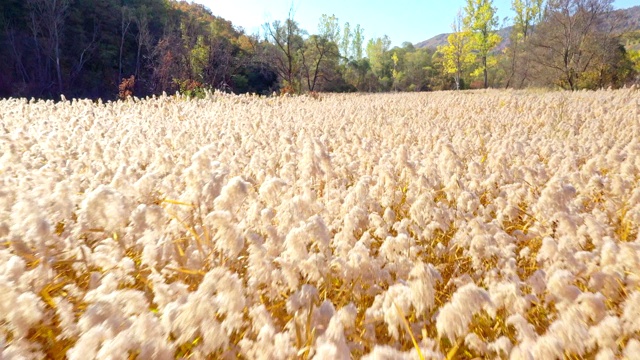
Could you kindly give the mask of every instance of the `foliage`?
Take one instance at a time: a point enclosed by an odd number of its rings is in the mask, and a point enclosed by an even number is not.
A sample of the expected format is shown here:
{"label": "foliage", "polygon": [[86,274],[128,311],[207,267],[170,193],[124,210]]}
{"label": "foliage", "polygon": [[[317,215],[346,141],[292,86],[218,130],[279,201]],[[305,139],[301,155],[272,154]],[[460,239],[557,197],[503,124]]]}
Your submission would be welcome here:
{"label": "foliage", "polygon": [[473,52],[472,33],[468,28],[462,28],[462,13],[459,11],[457,16],[452,25],[453,32],[447,38],[448,45],[438,47],[438,52],[442,54],[444,70],[447,74],[455,74],[456,90],[461,90],[462,75],[465,74],[470,67],[475,61],[476,54]]}
{"label": "foliage", "polygon": [[[238,93],[272,94],[282,88],[297,94],[313,91],[334,92],[427,91],[431,90],[488,86],[522,87],[531,86],[560,87],[569,89],[619,87],[639,81],[637,55],[639,36],[632,31],[633,19],[617,19],[617,12],[610,13],[609,0],[553,0],[546,7],[543,0],[512,0],[513,27],[508,40],[498,45],[496,10],[491,0],[467,0],[462,19],[456,18],[457,25],[437,54],[431,49],[419,49],[408,43],[395,47],[386,35],[366,40],[362,26],[341,21],[334,15],[322,14],[315,34],[302,29],[291,12],[288,18],[265,24],[265,39],[249,34],[228,21],[216,16],[206,7],[190,1],[160,0],[95,1],[91,0],[0,0],[0,61],[5,65],[0,75],[0,97],[71,98],[118,99],[123,80],[135,77],[134,95],[138,97],[186,90],[179,84],[200,83],[203,88]],[[566,38],[564,28],[573,29]]]}
{"label": "foliage", "polygon": [[488,88],[488,68],[496,64],[495,58],[492,55],[491,51],[501,40],[500,36],[496,34],[496,30],[498,23],[495,6],[494,8],[492,0],[468,0],[464,9],[463,28],[471,33],[471,45],[477,57],[480,61],[479,65],[473,73],[474,76],[483,75],[484,81],[484,87]]}
{"label": "foliage", "polygon": [[282,86],[292,88],[297,93],[301,92],[302,81],[301,80],[301,67],[302,69],[301,53],[304,47],[303,31],[292,17],[291,10],[289,16],[284,22],[276,20],[269,24],[265,24],[264,27],[268,36],[275,46],[271,52],[271,56],[282,82]]}
{"label": "foliage", "polygon": [[614,67],[619,57],[619,40],[610,23],[606,23],[605,18],[613,21],[612,0],[557,0],[549,2],[542,20],[531,37],[532,57],[540,70],[539,75],[540,80],[546,83],[550,83],[565,89],[574,90],[582,88],[594,88],[598,82],[587,78],[599,77],[598,73],[603,73],[603,67],[608,68]]}
{"label": "foliage", "polygon": [[[201,5],[183,1],[145,0],[116,1],[64,0],[53,1],[43,0],[15,1],[1,1],[0,59],[5,61],[8,71],[0,75],[0,96],[31,96],[57,99],[61,93],[71,97],[84,97],[113,99],[118,96],[120,82],[132,75],[136,78],[135,94],[139,96],[178,90],[172,79],[200,81],[208,87],[236,91],[271,91],[274,87],[269,63],[262,56],[260,41],[235,28],[230,22],[212,15],[210,10]],[[265,84],[254,84],[259,80]]]}
{"label": "foliage", "polygon": [[623,46],[615,42],[604,47],[611,50],[604,52],[599,52],[599,56],[593,58],[593,65],[584,71],[578,80],[578,88],[587,89],[598,89],[608,87],[620,87],[630,82],[636,70],[634,68],[633,60]]}
{"label": "foliage", "polygon": [[313,35],[305,40],[304,47],[300,52],[301,56],[303,77],[306,81],[306,86],[305,90],[313,92],[329,83],[336,78],[340,76],[337,72],[338,61],[340,55],[337,43],[333,41],[328,37],[321,35]]}
{"label": "foliage", "polygon": [[505,50],[504,55],[507,59],[505,69],[506,67],[507,77],[505,85],[506,88],[514,86],[523,87],[529,77],[529,70],[530,68],[527,53],[528,39],[534,30],[536,25],[541,22],[544,12],[544,0],[512,0],[512,9],[515,14],[513,22],[513,28],[510,34],[510,46]]}
{"label": "foliage", "polygon": [[385,35],[384,37],[369,40],[366,49],[367,56],[370,64],[372,74],[378,79],[380,89],[386,91],[391,90],[392,80],[392,64],[393,62],[390,51],[391,41],[389,37]]}
{"label": "foliage", "polygon": [[179,93],[186,96],[190,98],[197,98],[201,99],[205,97],[208,91],[212,91],[205,86],[205,85],[197,81],[188,79],[182,81],[175,79],[176,84],[178,88]]}
{"label": "foliage", "polygon": [[640,74],[640,50],[632,50],[627,52],[630,60],[636,73]]}
{"label": "foliage", "polygon": [[351,57],[357,61],[362,59],[363,57],[364,33],[364,29],[358,24],[357,24],[354,31],[352,43],[351,48]]}
{"label": "foliage", "polygon": [[131,77],[123,79],[120,85],[119,84],[119,89],[118,98],[121,100],[125,100],[129,98],[133,95],[135,86],[135,76],[132,75]]}

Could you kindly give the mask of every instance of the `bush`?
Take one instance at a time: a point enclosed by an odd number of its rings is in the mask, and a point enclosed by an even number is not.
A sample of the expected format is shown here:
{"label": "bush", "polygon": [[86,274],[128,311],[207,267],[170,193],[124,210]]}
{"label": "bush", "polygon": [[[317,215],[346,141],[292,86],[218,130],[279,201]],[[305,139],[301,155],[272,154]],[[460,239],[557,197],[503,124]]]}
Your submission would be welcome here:
{"label": "bush", "polygon": [[173,80],[178,85],[180,93],[188,97],[193,98],[199,98],[201,99],[205,97],[208,89],[204,84],[198,81],[190,79],[183,80]]}
{"label": "bush", "polygon": [[135,77],[136,76],[132,75],[128,78],[123,78],[119,86],[119,91],[118,98],[121,100],[125,100],[130,97],[133,96],[133,93],[135,85]]}

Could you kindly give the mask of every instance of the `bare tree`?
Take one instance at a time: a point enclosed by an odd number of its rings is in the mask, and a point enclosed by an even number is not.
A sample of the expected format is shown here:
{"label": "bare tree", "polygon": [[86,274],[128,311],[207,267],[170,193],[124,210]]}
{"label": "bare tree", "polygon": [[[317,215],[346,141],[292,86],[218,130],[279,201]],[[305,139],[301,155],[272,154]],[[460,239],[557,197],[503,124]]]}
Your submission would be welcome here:
{"label": "bare tree", "polygon": [[328,68],[333,64],[337,64],[340,54],[336,43],[326,37],[318,35],[312,35],[305,43],[305,48],[301,53],[303,76],[306,80],[308,90],[314,92],[319,80],[327,80],[327,74],[331,69]]}
{"label": "bare tree", "polygon": [[137,45],[136,64],[135,75],[136,79],[140,78],[142,63],[142,52],[143,48],[147,50],[151,49],[152,43],[152,39],[149,27],[148,9],[144,6],[142,6],[136,15],[133,20],[137,27],[137,33],[136,37]]}
{"label": "bare tree", "polygon": [[29,74],[23,62],[23,58],[22,49],[18,44],[17,33],[11,24],[6,24],[4,29],[7,42],[10,48],[15,64],[15,68],[22,80],[23,85],[29,83]]}
{"label": "bare tree", "polygon": [[[46,53],[54,63],[59,94],[62,94],[63,90],[62,72],[60,61],[61,57],[60,46],[65,20],[68,14],[69,0],[28,0],[31,22],[32,31],[34,35],[36,46],[43,46]],[[44,45],[39,40],[39,36],[44,37]]]}
{"label": "bare tree", "polygon": [[236,59],[233,53],[234,50],[232,45],[228,40],[218,36],[212,36],[207,42],[208,53],[206,63],[203,69],[203,77],[206,83],[217,89],[224,90],[228,90],[230,87],[232,75],[237,69]]}
{"label": "bare tree", "polygon": [[84,66],[87,63],[96,47],[97,47],[98,33],[99,26],[94,23],[94,27],[91,40],[88,41],[83,47],[78,58],[77,62],[73,65],[73,69],[71,75],[72,81],[78,77],[81,73]]}
{"label": "bare tree", "polygon": [[124,46],[126,38],[128,31],[133,19],[133,17],[128,7],[123,5],[121,8],[121,19],[120,36],[119,55],[118,62],[119,66],[118,77],[118,83],[122,83],[123,62],[122,57],[123,59]]}
{"label": "bare tree", "polygon": [[518,76],[520,77],[519,86],[522,88],[527,79],[529,66],[526,63],[526,57],[524,57],[525,49],[528,38],[531,34],[536,24],[542,20],[544,0],[512,0],[512,10],[516,13],[513,22],[513,29],[510,34],[511,43],[506,52],[509,62],[509,68],[507,72],[508,77],[505,87],[508,88],[515,82],[514,79]]}
{"label": "bare tree", "polygon": [[182,40],[176,33],[168,33],[155,45],[151,54],[153,61],[153,73],[152,78],[155,91],[175,92],[178,88],[178,86],[173,79],[188,79],[189,77],[186,64],[184,64],[184,59],[187,58],[186,51],[183,45]]}
{"label": "bare tree", "polygon": [[603,58],[602,53],[613,50],[607,45],[616,44],[609,40],[616,35],[612,32],[614,27],[610,17],[612,10],[612,0],[550,0],[547,5],[543,21],[539,24],[531,38],[533,60],[546,71],[540,71],[538,77],[544,77],[543,81],[561,86],[566,89],[575,90],[579,88],[581,77],[595,66],[598,58]]}
{"label": "bare tree", "polygon": [[293,11],[290,10],[288,18],[283,22],[277,20],[270,24],[266,23],[264,27],[268,36],[276,46],[278,53],[275,57],[276,67],[281,78],[284,79],[285,83],[296,91],[300,91],[297,77],[299,76],[299,56],[304,44],[302,36],[303,32],[293,18]]}

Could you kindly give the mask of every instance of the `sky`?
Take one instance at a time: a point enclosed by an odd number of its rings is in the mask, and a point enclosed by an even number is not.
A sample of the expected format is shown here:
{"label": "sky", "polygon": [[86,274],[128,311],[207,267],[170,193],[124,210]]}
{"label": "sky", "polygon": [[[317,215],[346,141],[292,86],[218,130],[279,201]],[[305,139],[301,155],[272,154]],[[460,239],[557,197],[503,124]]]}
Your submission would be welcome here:
{"label": "sky", "polygon": [[[364,29],[365,38],[369,39],[389,35],[393,46],[398,46],[407,41],[415,44],[439,34],[449,32],[458,10],[464,6],[466,0],[319,0],[194,0],[209,8],[213,14],[231,21],[235,25],[243,28],[250,34],[263,33],[262,25],[267,22],[286,19],[293,3],[294,19],[302,28],[312,34],[317,32],[319,20],[322,14],[335,15],[342,26],[345,22],[349,22],[352,28],[359,23]],[[505,17],[512,17],[511,0],[494,0],[494,4],[497,8],[501,26]],[[640,5],[640,0],[615,0],[613,6],[617,9]]]}

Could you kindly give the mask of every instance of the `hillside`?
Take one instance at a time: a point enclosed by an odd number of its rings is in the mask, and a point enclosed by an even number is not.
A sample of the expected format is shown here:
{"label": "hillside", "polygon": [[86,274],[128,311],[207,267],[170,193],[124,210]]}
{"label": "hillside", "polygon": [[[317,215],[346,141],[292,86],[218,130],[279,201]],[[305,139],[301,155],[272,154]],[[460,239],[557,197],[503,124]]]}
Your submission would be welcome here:
{"label": "hillside", "polygon": [[443,45],[447,43],[447,38],[450,33],[442,33],[431,38],[418,43],[414,45],[416,48],[420,48],[435,49],[439,46]]}
{"label": "hillside", "polygon": [[[625,9],[617,10],[613,13],[621,14],[622,21],[615,25],[614,31],[627,32],[640,30],[640,5]],[[450,33],[443,33],[413,45],[417,48],[421,48],[436,49],[438,46],[447,45],[447,38]],[[510,26],[499,29],[498,32],[502,39],[496,50],[499,51],[509,46],[510,42],[509,35],[513,27]]]}
{"label": "hillside", "polygon": [[[417,48],[437,49],[438,46],[447,45],[447,39],[450,33],[443,33],[433,37],[429,39],[418,43],[414,45]],[[507,47],[510,43],[509,36],[513,27],[509,26],[498,30],[498,34],[502,39],[501,43],[498,45],[497,50],[501,50]]]}

